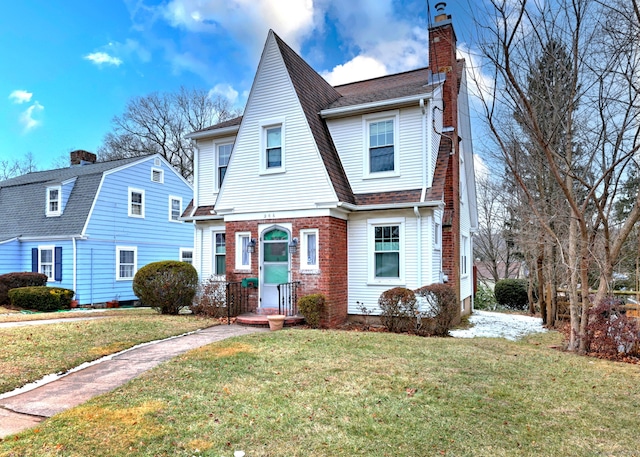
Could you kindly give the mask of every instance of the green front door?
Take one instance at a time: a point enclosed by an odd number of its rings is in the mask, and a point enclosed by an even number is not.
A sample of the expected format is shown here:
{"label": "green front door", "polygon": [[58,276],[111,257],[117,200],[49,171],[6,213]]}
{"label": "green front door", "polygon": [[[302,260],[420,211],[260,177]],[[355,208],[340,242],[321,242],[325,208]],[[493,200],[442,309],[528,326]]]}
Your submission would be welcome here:
{"label": "green front door", "polygon": [[289,233],[281,228],[273,228],[264,233],[262,241],[262,263],[260,283],[261,281],[261,307],[266,308],[278,308],[278,296],[277,285],[289,282],[290,278],[289,249],[288,251],[289,239]]}

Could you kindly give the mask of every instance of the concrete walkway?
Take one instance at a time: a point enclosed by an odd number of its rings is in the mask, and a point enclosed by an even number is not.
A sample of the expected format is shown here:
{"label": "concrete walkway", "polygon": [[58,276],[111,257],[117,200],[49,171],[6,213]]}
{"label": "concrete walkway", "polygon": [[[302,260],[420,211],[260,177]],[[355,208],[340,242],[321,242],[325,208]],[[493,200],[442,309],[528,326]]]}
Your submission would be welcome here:
{"label": "concrete walkway", "polygon": [[79,405],[98,395],[111,391],[165,361],[193,349],[231,337],[267,331],[267,328],[244,327],[235,325],[218,325],[184,336],[163,340],[132,349],[76,372],[71,373],[54,381],[26,392],[0,399],[0,438],[34,427],[43,420],[56,414]]}

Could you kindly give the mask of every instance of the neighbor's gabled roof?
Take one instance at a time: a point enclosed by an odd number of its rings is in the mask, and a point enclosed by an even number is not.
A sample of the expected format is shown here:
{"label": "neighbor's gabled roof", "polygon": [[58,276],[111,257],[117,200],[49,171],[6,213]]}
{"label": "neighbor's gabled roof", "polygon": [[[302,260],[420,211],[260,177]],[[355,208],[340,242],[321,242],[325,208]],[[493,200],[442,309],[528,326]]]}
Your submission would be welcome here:
{"label": "neighbor's gabled roof", "polygon": [[[81,234],[102,178],[103,173],[147,158],[147,156],[131,158],[45,171],[33,172],[0,182],[0,241],[18,237],[60,237]],[[73,188],[61,217],[46,217],[46,188],[74,179]]]}

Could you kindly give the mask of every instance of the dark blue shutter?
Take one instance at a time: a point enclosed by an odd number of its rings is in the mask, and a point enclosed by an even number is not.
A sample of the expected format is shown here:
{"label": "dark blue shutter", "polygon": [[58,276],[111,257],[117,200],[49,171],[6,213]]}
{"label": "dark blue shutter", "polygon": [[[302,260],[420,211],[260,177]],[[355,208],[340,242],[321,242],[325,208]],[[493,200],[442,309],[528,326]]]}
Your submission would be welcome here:
{"label": "dark blue shutter", "polygon": [[38,272],[38,248],[32,248],[32,257],[31,261],[32,265],[32,272]]}
{"label": "dark blue shutter", "polygon": [[54,277],[55,281],[62,281],[62,247],[55,247],[54,266]]}

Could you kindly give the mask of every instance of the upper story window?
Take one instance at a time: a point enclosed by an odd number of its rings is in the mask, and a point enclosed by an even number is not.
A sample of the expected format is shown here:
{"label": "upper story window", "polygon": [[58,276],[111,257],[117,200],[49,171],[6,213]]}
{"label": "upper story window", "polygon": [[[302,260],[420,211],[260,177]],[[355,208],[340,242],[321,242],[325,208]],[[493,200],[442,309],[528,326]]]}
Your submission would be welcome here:
{"label": "upper story window", "polygon": [[364,175],[371,178],[389,176],[395,176],[399,174],[398,148],[398,112],[387,112],[364,116],[365,146],[365,166]]}
{"label": "upper story window", "polygon": [[163,183],[164,181],[164,171],[160,169],[152,168],[151,171],[151,181],[158,183]]}
{"label": "upper story window", "polygon": [[219,190],[224,180],[228,165],[233,145],[231,144],[223,144],[217,146],[217,186]]}
{"label": "upper story window", "polygon": [[284,119],[272,119],[259,123],[262,130],[261,141],[261,174],[285,172],[285,149],[284,145],[285,131]]}
{"label": "upper story window", "polygon": [[145,194],[144,190],[139,189],[129,188],[128,191],[129,195],[128,206],[128,216],[133,217],[144,218],[145,212],[144,200]]}
{"label": "upper story window", "polygon": [[182,213],[182,198],[174,196],[169,196],[169,221],[180,222],[179,219]]}
{"label": "upper story window", "polygon": [[61,216],[61,186],[56,186],[54,187],[48,187],[46,193],[47,197],[46,210],[46,217]]}

